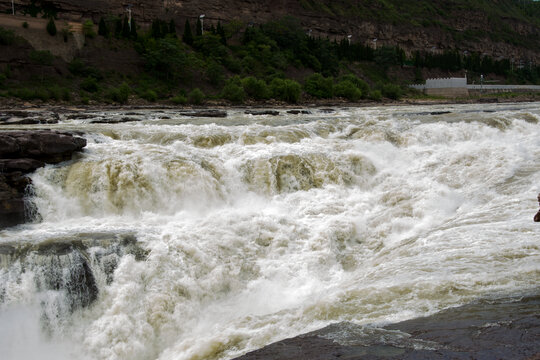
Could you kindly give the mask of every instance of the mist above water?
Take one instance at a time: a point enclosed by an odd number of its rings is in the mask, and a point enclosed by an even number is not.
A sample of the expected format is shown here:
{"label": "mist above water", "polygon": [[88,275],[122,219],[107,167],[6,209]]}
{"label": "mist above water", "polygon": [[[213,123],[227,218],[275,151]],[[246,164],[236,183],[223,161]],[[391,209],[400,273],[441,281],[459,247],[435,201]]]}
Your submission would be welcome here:
{"label": "mist above water", "polygon": [[[38,267],[32,251],[20,258],[5,257],[0,268],[0,317],[11,320],[0,322],[0,344],[18,355],[25,349],[14,339],[21,326],[46,353],[104,359],[228,359],[275,341],[346,319],[359,324],[393,322],[424,315],[487,296],[521,294],[537,288],[540,277],[539,229],[532,221],[540,188],[540,105],[463,105],[451,107],[395,107],[338,110],[332,114],[288,115],[255,117],[231,110],[227,119],[186,119],[167,112],[168,120],[150,111],[140,111],[141,122],[120,124],[92,124],[85,120],[64,120],[57,128],[83,131],[89,144],[80,157],[72,162],[40,169],[33,175],[34,201],[42,221],[0,232],[1,243],[26,244],[85,242],[60,260],[57,286],[37,286],[50,278],[49,251],[42,251]],[[89,268],[80,275],[92,278],[99,291],[92,304],[74,303],[71,270],[80,257]],[[136,238],[139,253],[114,247],[126,236]],[[110,117],[122,115],[108,112],[91,116]]]}

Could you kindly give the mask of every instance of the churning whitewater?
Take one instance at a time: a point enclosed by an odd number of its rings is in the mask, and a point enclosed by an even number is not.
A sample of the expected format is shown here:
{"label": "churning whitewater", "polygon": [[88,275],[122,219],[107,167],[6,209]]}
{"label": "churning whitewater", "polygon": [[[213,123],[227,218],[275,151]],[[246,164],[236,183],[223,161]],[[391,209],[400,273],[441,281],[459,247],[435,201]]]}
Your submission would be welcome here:
{"label": "churning whitewater", "polygon": [[133,116],[141,121],[109,125],[98,121],[124,116],[120,111],[89,112],[87,120],[62,118],[59,124],[46,127],[83,133],[89,145],[72,161],[38,169],[32,176],[32,199],[35,222],[0,231],[0,345],[3,359],[78,359],[131,360],[230,359],[278,340],[345,320],[360,324],[383,324],[422,316],[485,297],[510,296],[538,292],[540,277],[540,227],[532,221],[540,188],[540,103],[337,109],[330,113],[312,109],[311,114],[254,116],[232,109],[226,119],[187,118],[172,111],[137,110]]}

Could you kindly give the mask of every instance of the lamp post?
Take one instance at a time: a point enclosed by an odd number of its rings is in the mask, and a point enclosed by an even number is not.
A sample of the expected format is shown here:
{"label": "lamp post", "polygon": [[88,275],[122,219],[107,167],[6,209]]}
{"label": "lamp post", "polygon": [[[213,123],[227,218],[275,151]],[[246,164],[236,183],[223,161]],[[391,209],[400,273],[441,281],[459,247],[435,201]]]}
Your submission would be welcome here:
{"label": "lamp post", "polygon": [[131,7],[133,6],[132,4],[128,4],[126,10],[128,13],[128,23],[130,31],[131,31]]}
{"label": "lamp post", "polygon": [[348,40],[348,45],[350,45],[351,41],[352,35],[349,35],[347,36]]}
{"label": "lamp post", "polygon": [[203,34],[203,30],[204,28],[203,24],[203,20],[205,16],[204,14],[203,14],[199,16],[199,18],[201,22],[201,35]]}

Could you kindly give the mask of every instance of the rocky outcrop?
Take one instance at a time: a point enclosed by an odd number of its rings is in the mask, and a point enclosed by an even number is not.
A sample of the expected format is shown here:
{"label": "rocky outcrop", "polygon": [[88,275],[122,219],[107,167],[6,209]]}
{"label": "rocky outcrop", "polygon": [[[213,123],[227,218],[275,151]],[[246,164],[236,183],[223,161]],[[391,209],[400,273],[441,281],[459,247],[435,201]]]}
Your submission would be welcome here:
{"label": "rocky outcrop", "polygon": [[489,300],[450,309],[428,317],[415,319],[383,327],[363,326],[345,322],[334,324],[319,330],[275,343],[237,358],[237,360],[295,360],[368,359],[372,360],[407,359],[525,359],[529,360],[540,359],[540,317],[538,310],[540,303],[540,295],[512,299]]}
{"label": "rocky outcrop", "polygon": [[[8,270],[11,275],[6,281],[19,282],[26,272],[33,272],[36,289],[40,291],[54,291],[63,294],[55,300],[60,302],[54,308],[70,313],[80,308],[89,306],[98,298],[100,287],[113,282],[114,272],[123,256],[131,255],[138,261],[145,261],[148,252],[139,245],[134,235],[127,234],[91,233],[71,235],[67,237],[50,238],[38,243],[28,242],[0,243],[0,270]],[[4,281],[0,286],[0,304],[4,293],[3,286],[8,285]],[[47,312],[43,313],[42,320],[47,320]],[[58,316],[67,314],[54,314]]]}
{"label": "rocky outcrop", "polygon": [[86,145],[86,140],[67,133],[46,130],[42,131],[8,131],[0,133],[0,228],[13,226],[24,222],[26,205],[25,193],[31,181],[26,175],[47,164],[54,164],[71,159],[74,152],[79,151]]}
{"label": "rocky outcrop", "polygon": [[243,113],[250,115],[256,116],[267,115],[276,116],[280,114],[280,112],[276,110],[247,110]]}
{"label": "rocky outcrop", "polygon": [[43,124],[54,124],[58,123],[59,117],[58,113],[47,111],[42,111],[38,112],[17,110],[5,111],[0,111],[0,125],[20,125]]}
{"label": "rocky outcrop", "polygon": [[203,117],[218,118],[222,118],[227,117],[227,112],[222,110],[207,109],[205,110],[183,111],[179,112],[178,115],[192,117]]}

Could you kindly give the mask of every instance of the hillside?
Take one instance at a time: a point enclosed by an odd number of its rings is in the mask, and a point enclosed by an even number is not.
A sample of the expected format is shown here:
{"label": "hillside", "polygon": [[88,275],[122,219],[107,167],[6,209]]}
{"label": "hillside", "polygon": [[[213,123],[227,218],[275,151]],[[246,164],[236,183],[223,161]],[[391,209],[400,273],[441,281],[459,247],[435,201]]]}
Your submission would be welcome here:
{"label": "hillside", "polygon": [[[246,1],[220,2],[211,0],[204,3],[192,1],[139,2],[131,8],[132,20],[130,25],[121,1],[20,1],[16,2],[16,15],[0,14],[0,97],[9,99],[76,102],[80,103],[171,102],[176,104],[228,103],[255,103],[333,101],[340,99],[354,102],[368,100],[397,99],[409,91],[406,85],[420,82],[429,77],[467,76],[470,82],[486,81],[502,84],[540,84],[539,3],[530,1],[465,2],[461,1],[418,1],[408,5],[393,0],[365,2],[345,0],[326,2],[312,0],[271,2]],[[0,1],[3,8],[9,10],[7,1]],[[202,24],[197,14],[205,14]]]}
{"label": "hillside", "polygon": [[[492,56],[528,60],[540,58],[540,3],[527,0],[428,0],[413,1],[387,0],[297,0],[262,1],[258,0],[242,0],[224,1],[212,0],[160,1],[141,0],[132,3],[132,16],[140,24],[149,25],[154,19],[173,20],[178,24],[183,24],[186,19],[193,20],[205,13],[204,27],[217,24],[218,20],[225,23],[235,20],[248,24],[262,24],[289,14],[296,17],[307,31],[311,29],[312,35],[339,39],[349,35],[357,42],[368,43],[377,38],[377,45],[397,45],[409,52],[416,50],[437,51],[448,49],[484,53]],[[15,5],[18,12],[55,14],[60,18],[73,20],[92,18],[96,24],[100,17],[125,14],[126,1],[114,0],[85,1],[81,0],[17,0]],[[11,11],[11,1],[1,0],[0,9],[6,12]]]}

